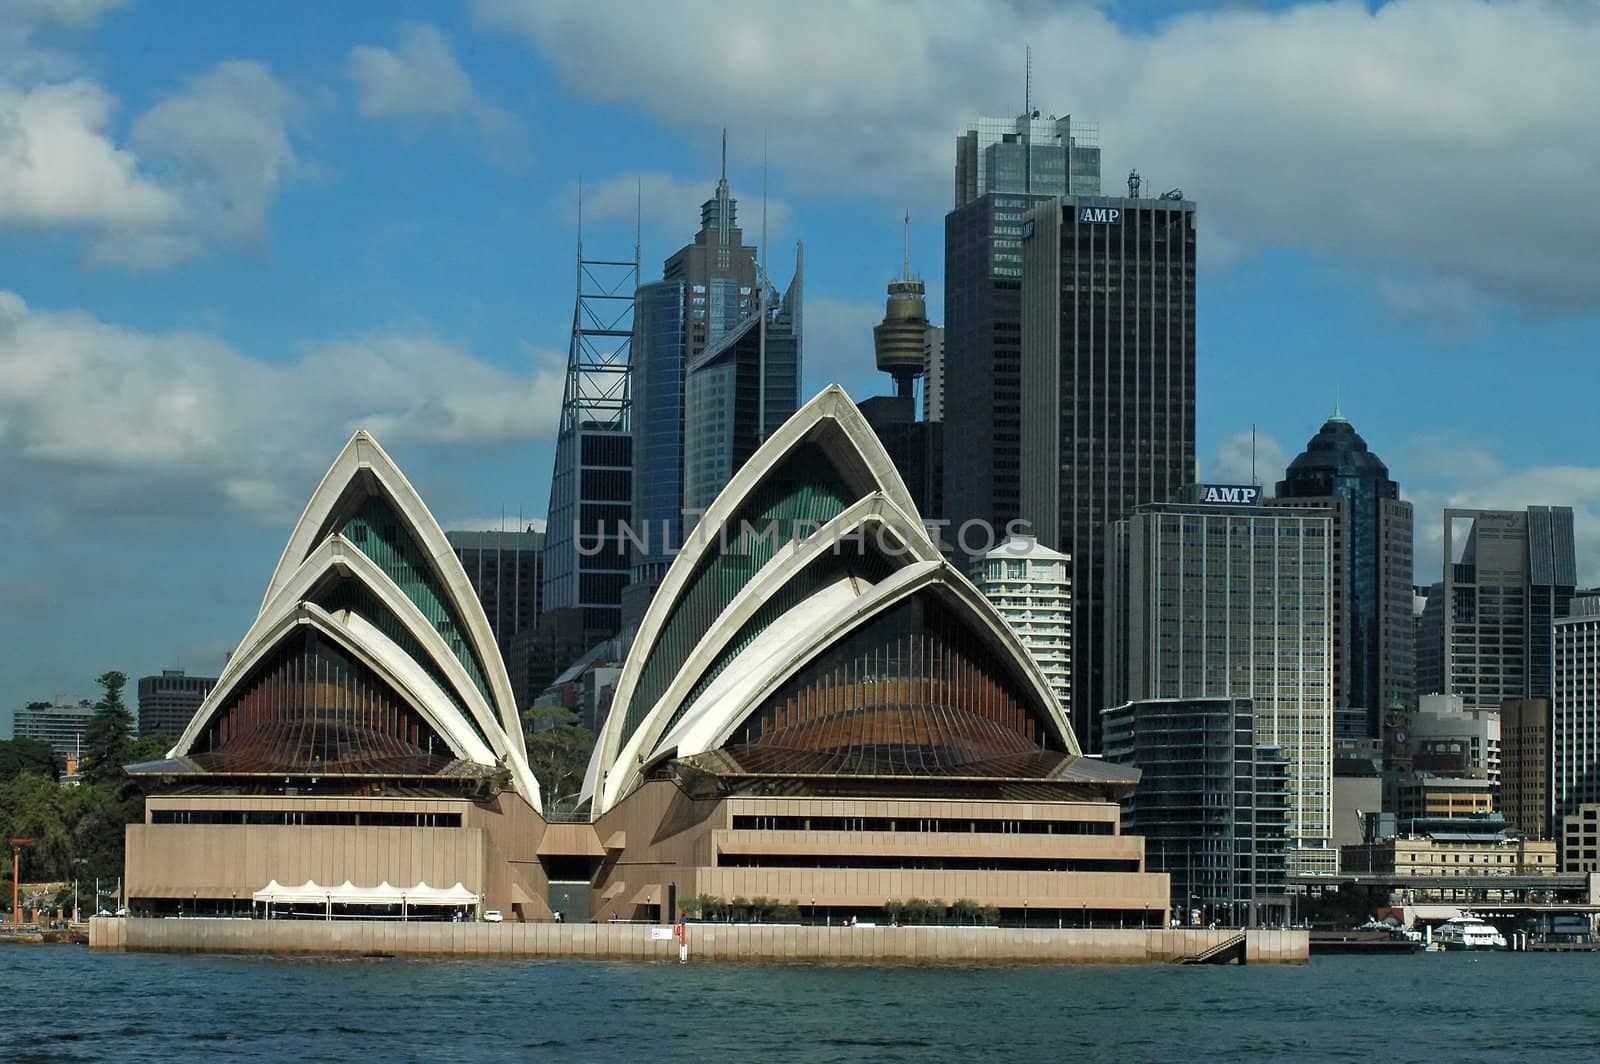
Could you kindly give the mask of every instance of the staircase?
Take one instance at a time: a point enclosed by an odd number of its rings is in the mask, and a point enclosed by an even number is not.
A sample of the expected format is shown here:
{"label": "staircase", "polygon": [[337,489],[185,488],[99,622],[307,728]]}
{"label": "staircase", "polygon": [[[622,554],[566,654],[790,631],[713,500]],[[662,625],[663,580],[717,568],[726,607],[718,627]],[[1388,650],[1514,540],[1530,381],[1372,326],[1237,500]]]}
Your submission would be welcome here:
{"label": "staircase", "polygon": [[1181,964],[1223,964],[1236,963],[1242,965],[1246,963],[1246,934],[1241,931],[1196,955],[1181,959]]}

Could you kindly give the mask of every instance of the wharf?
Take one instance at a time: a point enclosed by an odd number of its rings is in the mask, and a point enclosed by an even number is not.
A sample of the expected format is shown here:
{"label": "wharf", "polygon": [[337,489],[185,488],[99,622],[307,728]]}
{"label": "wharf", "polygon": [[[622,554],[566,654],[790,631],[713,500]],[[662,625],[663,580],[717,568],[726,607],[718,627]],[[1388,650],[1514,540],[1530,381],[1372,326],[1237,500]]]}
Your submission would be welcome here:
{"label": "wharf", "polygon": [[[1309,938],[1305,930],[1169,929],[1088,930],[918,926],[908,927],[693,923],[688,925],[690,962],[913,964],[921,965],[1174,963],[1226,950],[1244,938],[1236,960],[1246,964],[1306,964]],[[670,928],[644,924],[468,923],[365,921],[96,918],[91,923],[90,946],[96,950],[139,952],[286,955],[498,957],[677,961],[677,945]]]}

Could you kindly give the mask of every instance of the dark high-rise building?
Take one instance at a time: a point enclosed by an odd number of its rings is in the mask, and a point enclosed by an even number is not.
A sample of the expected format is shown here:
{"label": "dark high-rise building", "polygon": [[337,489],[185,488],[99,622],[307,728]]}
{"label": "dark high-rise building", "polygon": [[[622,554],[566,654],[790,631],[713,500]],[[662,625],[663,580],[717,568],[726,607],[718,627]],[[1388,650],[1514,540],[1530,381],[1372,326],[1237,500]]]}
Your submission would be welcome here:
{"label": "dark high-rise building", "polygon": [[[1093,750],[1098,748],[1099,712],[1105,705],[1104,644],[1106,534],[1109,526],[1144,504],[1174,501],[1195,473],[1196,205],[1176,190],[1157,199],[1074,196],[1051,201],[1029,212],[1022,228],[1020,379],[1022,387],[1014,453],[1021,473],[1019,513],[1042,543],[1072,556],[1076,643],[1073,704],[1074,724]],[[950,470],[968,443],[951,420],[968,398],[952,373],[951,394],[963,397],[947,411],[948,439],[962,441],[946,456],[947,484],[959,480]],[[995,452],[996,482],[1002,477],[1001,455]]]}
{"label": "dark high-rise building", "polygon": [[1528,697],[1547,698],[1552,696],[1554,677],[1553,623],[1569,615],[1575,595],[1577,581],[1573,513],[1570,507],[1530,506],[1527,511],[1528,533],[1528,620],[1527,625]]}
{"label": "dark high-rise building", "polygon": [[184,731],[216,682],[216,677],[189,676],[183,669],[166,669],[158,676],[146,676],[137,680],[139,736],[164,735],[176,738]]}
{"label": "dark high-rise building", "polygon": [[747,316],[689,361],[685,396],[684,477],[684,508],[689,512],[684,533],[689,534],[697,514],[708,508],[726,484],[763,442],[798,410],[801,367],[803,258],[797,250],[795,274],[788,290],[780,298],[772,292],[764,307]]}
{"label": "dark high-rise building", "polygon": [[[946,216],[943,372],[938,394],[944,399],[943,514],[955,530],[968,521],[986,522],[1003,539],[1003,528],[1021,512],[1022,294],[1024,217],[1030,208],[1060,196],[1100,193],[1100,154],[1097,128],[1073,123],[1070,117],[1042,119],[1026,114],[1015,119],[979,119],[956,139],[955,209]],[[971,555],[982,554],[993,543],[973,536]]]}
{"label": "dark high-rise building", "polygon": [[633,260],[606,260],[585,256],[580,232],[577,254],[577,281],[574,314],[547,513],[540,605],[542,613],[577,610],[576,626],[608,638],[620,629],[622,592],[628,581],[631,557],[626,532],[631,528],[633,505],[633,461],[631,359],[635,303],[639,277],[639,249],[636,243]]}
{"label": "dark high-rise building", "polygon": [[[1577,583],[1572,508],[1535,506],[1523,511],[1448,509],[1444,511],[1444,571],[1440,612],[1444,693],[1461,695],[1467,708],[1497,708],[1507,700],[1552,696],[1553,623],[1567,615]],[[1465,540],[1457,558],[1457,531],[1465,528]]]}
{"label": "dark high-rise building", "polygon": [[684,388],[687,344],[686,285],[681,279],[641,285],[636,295],[632,356],[633,442],[635,469],[633,507],[635,533],[644,545],[634,547],[631,576],[635,583],[655,582],[670,559],[670,550],[682,542],[684,451]]}
{"label": "dark high-rise building", "polygon": [[[1508,823],[1532,839],[1550,838],[1551,721],[1550,700],[1543,698],[1506,701],[1499,711],[1500,735],[1500,783],[1499,808]],[[1557,631],[1558,641],[1566,633]]]}
{"label": "dark high-rise building", "polygon": [[934,517],[939,513],[938,490],[938,449],[942,442],[941,423],[916,420],[916,400],[909,396],[875,396],[858,403],[859,409],[893,462],[921,516],[925,519]]}
{"label": "dark high-rise building", "polygon": [[1443,634],[1444,585],[1441,581],[1425,587],[1414,588],[1414,599],[1420,597],[1424,604],[1415,617],[1415,688],[1418,695],[1445,693]]}
{"label": "dark high-rise building", "polygon": [[[446,538],[459,560],[483,608],[504,662],[510,671],[516,635],[537,626],[540,614],[542,556],[545,539],[544,531],[531,528],[524,531],[454,531],[446,533]],[[525,691],[518,689],[515,693],[519,706],[524,704]]]}
{"label": "dark high-rise building", "polygon": [[1365,737],[1380,738],[1383,712],[1393,703],[1412,708],[1416,699],[1413,600],[1413,507],[1399,498],[1398,484],[1390,478],[1386,466],[1345,418],[1335,413],[1308,443],[1304,451],[1290,463],[1272,504],[1310,506],[1329,510],[1335,518],[1335,544],[1342,554],[1334,584],[1334,698],[1337,709],[1364,709]]}
{"label": "dark high-rise building", "polygon": [[1259,744],[1250,698],[1194,698],[1136,701],[1105,710],[1105,759],[1138,768],[1141,774],[1139,785],[1123,800],[1122,831],[1145,836],[1147,868],[1169,874],[1173,914],[1181,914],[1183,923],[1223,921],[1232,926],[1255,926],[1262,905],[1281,905],[1287,876],[1288,763],[1278,748]]}

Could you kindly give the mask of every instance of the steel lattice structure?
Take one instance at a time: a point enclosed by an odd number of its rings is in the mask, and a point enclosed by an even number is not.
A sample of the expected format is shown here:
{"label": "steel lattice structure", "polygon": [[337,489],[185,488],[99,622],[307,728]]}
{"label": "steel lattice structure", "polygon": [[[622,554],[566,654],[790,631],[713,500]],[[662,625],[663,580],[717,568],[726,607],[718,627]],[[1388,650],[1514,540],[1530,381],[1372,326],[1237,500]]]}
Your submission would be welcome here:
{"label": "steel lattice structure", "polygon": [[575,307],[549,503],[544,558],[543,610],[581,608],[585,630],[615,630],[620,620],[620,591],[627,578],[627,552],[621,545],[622,527],[631,517],[631,354],[636,291],[641,273],[637,236],[632,260],[590,259],[583,252],[580,204],[580,231],[577,254]]}

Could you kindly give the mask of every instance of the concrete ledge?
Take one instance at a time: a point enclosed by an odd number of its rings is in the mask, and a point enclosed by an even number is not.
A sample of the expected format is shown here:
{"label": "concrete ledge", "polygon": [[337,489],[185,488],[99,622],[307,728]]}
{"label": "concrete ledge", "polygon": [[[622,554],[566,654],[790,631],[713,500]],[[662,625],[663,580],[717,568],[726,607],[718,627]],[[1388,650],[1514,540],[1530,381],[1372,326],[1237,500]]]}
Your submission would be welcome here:
{"label": "concrete ledge", "polygon": [[[90,922],[90,948],[97,950],[140,952],[278,955],[367,955],[521,957],[676,961],[676,940],[655,940],[650,926],[633,924],[477,924],[111,918],[97,917]],[[1228,930],[1083,930],[935,927],[832,927],[698,923],[689,925],[690,962],[810,962],[946,964],[1025,963],[1057,964],[1170,963],[1197,956],[1239,934]],[[1253,930],[1246,932],[1246,964],[1304,964],[1309,958],[1309,934],[1302,930]]]}

